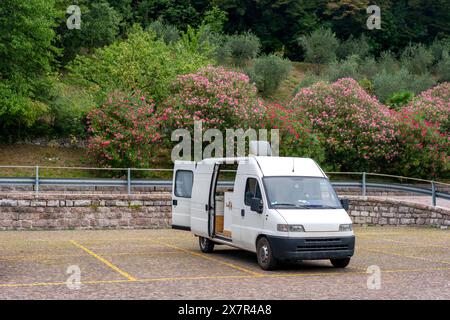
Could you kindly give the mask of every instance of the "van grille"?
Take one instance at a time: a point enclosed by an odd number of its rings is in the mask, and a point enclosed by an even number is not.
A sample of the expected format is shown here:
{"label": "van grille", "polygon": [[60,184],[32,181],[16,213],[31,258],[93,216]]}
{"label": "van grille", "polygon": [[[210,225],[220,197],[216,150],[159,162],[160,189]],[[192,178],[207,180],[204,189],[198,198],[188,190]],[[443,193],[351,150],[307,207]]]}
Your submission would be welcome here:
{"label": "van grille", "polygon": [[303,252],[334,251],[342,251],[349,250],[349,246],[341,243],[343,242],[339,239],[304,239],[305,244],[297,247],[297,252]]}

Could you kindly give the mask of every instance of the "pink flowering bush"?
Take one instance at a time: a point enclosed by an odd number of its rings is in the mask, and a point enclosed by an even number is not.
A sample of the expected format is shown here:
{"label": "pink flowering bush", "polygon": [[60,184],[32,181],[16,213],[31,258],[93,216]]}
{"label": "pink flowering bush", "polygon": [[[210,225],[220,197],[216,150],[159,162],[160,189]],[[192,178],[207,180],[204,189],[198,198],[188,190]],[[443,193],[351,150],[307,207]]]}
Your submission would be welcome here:
{"label": "pink flowering bush", "polygon": [[392,112],[375,98],[366,93],[354,79],[341,79],[332,84],[319,82],[311,87],[302,89],[297,94],[291,102],[289,107],[301,118],[305,116],[309,119],[313,131],[322,137],[321,142],[325,149],[327,162],[332,166],[333,170],[352,171],[364,170],[379,171],[385,171],[398,156],[399,145],[397,139],[399,132],[395,121],[392,117]]}
{"label": "pink flowering bush", "polygon": [[225,135],[225,129],[252,128],[256,129],[262,126],[264,119],[264,106],[262,101],[258,96],[256,87],[250,83],[248,75],[227,70],[221,67],[208,66],[195,73],[179,76],[173,85],[173,94],[164,103],[165,107],[162,113],[165,128],[169,131],[180,128],[185,128],[192,131],[195,120],[203,120],[203,129],[215,128],[221,130]]}
{"label": "pink flowering bush", "polygon": [[446,178],[450,178],[450,136],[446,133],[442,133],[437,123],[432,123],[424,119],[416,113],[405,111],[396,115],[397,125],[400,133],[398,137],[399,145],[399,156],[391,169],[395,174],[429,179]]}
{"label": "pink flowering bush", "polygon": [[154,103],[139,92],[131,95],[115,94],[110,95],[108,99],[102,106],[91,111],[87,116],[88,122],[88,132],[90,135],[88,147],[90,156],[103,166],[121,168],[133,167],[135,168],[146,167],[154,156],[161,140],[159,118],[156,116]]}
{"label": "pink flowering bush", "polygon": [[418,116],[428,123],[432,123],[439,127],[441,132],[449,134],[450,132],[450,82],[446,82],[424,92],[415,98],[409,105],[404,108],[404,112]]}
{"label": "pink flowering bush", "polygon": [[313,158],[321,164],[324,160],[324,150],[320,143],[319,136],[311,131],[311,124],[308,118],[297,113],[293,110],[284,108],[284,107],[278,104],[268,105],[266,113],[267,119],[267,127],[271,129],[279,129],[280,144],[279,148],[280,156],[308,157]]}

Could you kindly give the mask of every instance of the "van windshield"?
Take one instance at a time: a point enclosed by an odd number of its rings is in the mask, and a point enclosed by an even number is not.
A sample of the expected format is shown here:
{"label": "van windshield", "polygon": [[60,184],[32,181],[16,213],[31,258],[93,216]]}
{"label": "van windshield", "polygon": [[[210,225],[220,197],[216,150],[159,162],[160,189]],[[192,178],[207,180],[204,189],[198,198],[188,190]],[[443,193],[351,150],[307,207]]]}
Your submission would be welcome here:
{"label": "van windshield", "polygon": [[341,209],[342,206],[337,196],[328,179],[319,177],[299,177],[265,177],[263,180],[269,203],[271,208],[288,209]]}

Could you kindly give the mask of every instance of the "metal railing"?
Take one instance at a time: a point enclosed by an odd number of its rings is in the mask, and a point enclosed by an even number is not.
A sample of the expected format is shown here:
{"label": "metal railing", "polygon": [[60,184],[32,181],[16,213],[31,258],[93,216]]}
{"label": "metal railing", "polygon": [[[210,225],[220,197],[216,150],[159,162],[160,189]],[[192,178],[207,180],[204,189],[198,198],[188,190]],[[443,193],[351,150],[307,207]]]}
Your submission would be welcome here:
{"label": "metal railing", "polygon": [[[8,185],[33,186],[36,193],[40,193],[40,186],[70,186],[93,187],[127,187],[127,194],[132,194],[132,187],[171,187],[173,180],[153,179],[141,179],[133,178],[133,172],[173,172],[173,169],[150,168],[149,169],[127,168],[101,168],[79,167],[60,167],[38,166],[0,166],[0,169],[27,169],[34,170],[35,173],[33,177],[0,177],[0,185]],[[432,205],[436,207],[438,198],[450,200],[450,192],[438,191],[438,185],[450,190],[450,184],[436,181],[399,176],[384,174],[360,172],[327,172],[326,175],[355,176],[360,177],[355,181],[332,181],[333,186],[354,189],[360,189],[362,196],[367,196],[367,189],[377,189],[404,192],[430,196]],[[39,172],[43,169],[48,170],[70,170],[93,171],[117,171],[126,172],[125,179],[121,178],[117,179],[113,178],[42,178]],[[381,179],[396,179],[402,181],[412,181],[414,184],[379,182],[368,182],[369,177]],[[222,186],[232,186],[233,182],[218,182]],[[233,170],[224,170],[228,172],[236,172]]]}

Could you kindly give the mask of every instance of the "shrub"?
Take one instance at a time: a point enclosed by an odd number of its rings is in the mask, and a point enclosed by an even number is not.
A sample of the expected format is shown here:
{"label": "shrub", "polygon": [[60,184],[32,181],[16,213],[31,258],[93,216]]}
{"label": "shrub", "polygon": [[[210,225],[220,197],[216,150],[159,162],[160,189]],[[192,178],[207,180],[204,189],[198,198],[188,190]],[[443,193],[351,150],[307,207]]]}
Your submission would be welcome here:
{"label": "shrub", "polygon": [[434,69],[434,72],[438,78],[440,82],[449,81],[450,81],[450,53],[448,52],[444,52],[441,59],[439,60]]}
{"label": "shrub", "polygon": [[312,132],[310,120],[305,114],[301,114],[292,110],[287,109],[277,104],[267,106],[266,117],[267,115],[267,127],[273,129],[279,129],[280,144],[279,146],[280,156],[309,157],[314,159],[321,164],[324,160],[325,153],[320,141],[318,135]]}
{"label": "shrub", "polygon": [[174,26],[169,24],[164,23],[163,19],[158,19],[150,24],[148,28],[153,31],[156,35],[158,39],[162,39],[166,44],[169,44],[174,43],[180,40],[180,33],[178,29]]}
{"label": "shrub", "polygon": [[251,59],[256,58],[260,51],[261,47],[261,43],[259,38],[255,35],[251,33],[247,32],[247,33],[225,36],[223,45],[218,48],[217,54],[217,58],[220,64],[224,64],[239,67],[245,67]]}
{"label": "shrub", "polygon": [[126,95],[118,93],[109,95],[108,100],[99,108],[92,110],[88,116],[88,132],[90,136],[88,147],[90,157],[96,161],[99,165],[109,167],[122,168],[133,167],[137,168],[148,167],[154,155],[158,149],[161,138],[159,120],[155,112],[155,107],[152,101],[139,92],[131,95]]}
{"label": "shrub", "polygon": [[392,73],[400,70],[400,65],[398,61],[395,57],[392,52],[388,51],[383,51],[380,56],[379,60],[378,61],[378,66],[379,72],[383,72],[383,71]]}
{"label": "shrub", "polygon": [[358,81],[358,82],[361,87],[368,93],[371,95],[374,95],[375,93],[373,82],[369,79],[368,78],[364,78]]}
{"label": "shrub", "polygon": [[401,58],[402,65],[408,69],[412,73],[417,75],[421,75],[427,73],[429,68],[433,62],[433,56],[431,52],[425,46],[421,44],[415,45],[410,45],[404,49],[402,53]]}
{"label": "shrub", "polygon": [[329,29],[319,28],[307,36],[303,36],[299,38],[299,43],[303,48],[305,52],[305,61],[308,62],[318,64],[326,64],[331,62],[336,59],[336,51],[339,46],[339,41],[336,37],[334,33]]}
{"label": "shrub", "polygon": [[358,69],[360,76],[369,79],[371,79],[379,72],[380,68],[376,61],[373,57],[366,57],[366,58],[360,61]]}
{"label": "shrub", "polygon": [[409,91],[404,91],[402,92],[397,92],[393,94],[388,98],[387,103],[390,107],[396,110],[398,110],[406,105],[413,99],[414,95],[415,94]]}
{"label": "shrub", "polygon": [[332,166],[333,170],[373,170],[380,171],[389,168],[389,163],[393,162],[398,154],[397,133],[395,125],[391,118],[391,111],[368,94],[352,79],[342,79],[332,84],[318,83],[309,88],[302,89],[290,103],[290,107],[300,116],[304,114],[309,118],[314,132],[319,133],[323,138],[321,142],[325,149],[327,162]]}
{"label": "shrub", "polygon": [[440,133],[437,125],[426,121],[418,115],[413,113],[404,112],[398,115],[398,125],[399,135],[398,139],[399,143],[399,156],[391,169],[394,174],[428,179],[443,178],[450,178],[450,142],[448,134]]}
{"label": "shrub", "polygon": [[339,59],[345,59],[351,56],[355,55],[362,59],[368,56],[370,52],[370,45],[365,35],[363,34],[358,38],[354,38],[352,34],[348,39],[342,42],[339,46],[336,53]]}
{"label": "shrub", "polygon": [[405,109],[406,113],[417,115],[422,119],[430,123],[436,124],[440,129],[442,133],[450,133],[450,83],[446,82],[424,92],[415,98]]}
{"label": "shrub", "polygon": [[327,82],[327,80],[325,76],[320,76],[313,73],[306,73],[303,79],[302,80],[295,89],[293,94],[296,95],[301,89],[309,87],[318,82]]}
{"label": "shrub", "polygon": [[179,76],[173,86],[172,95],[164,102],[165,108],[162,113],[162,117],[165,121],[165,126],[168,132],[175,129],[184,128],[192,131],[194,120],[203,120],[203,129],[216,128],[224,133],[227,128],[260,128],[264,119],[264,108],[262,100],[258,99],[257,88],[249,80],[247,75],[236,72],[228,71],[222,67],[209,66],[201,69],[196,73]]}
{"label": "shrub", "polygon": [[327,78],[333,82],[339,79],[344,78],[352,78],[356,80],[360,80],[361,76],[359,72],[359,65],[360,61],[358,56],[353,55],[342,61],[335,61],[331,63],[326,71]]}
{"label": "shrub", "polygon": [[266,97],[270,95],[276,91],[279,87],[282,81],[287,78],[292,68],[291,62],[276,55],[272,55],[262,56],[254,60],[252,68],[250,69],[248,73],[251,79],[256,85],[259,91]]}
{"label": "shrub", "polygon": [[432,53],[433,57],[434,62],[438,62],[440,60],[444,57],[445,53],[450,54],[450,37],[440,39],[436,38],[433,42],[430,47],[431,55]]}
{"label": "shrub", "polygon": [[408,70],[402,68],[401,70],[391,73],[384,70],[380,73],[376,75],[373,80],[375,92],[379,100],[385,102],[393,93],[397,92],[406,91],[410,91],[416,94],[431,87],[436,83],[432,76],[428,74],[416,75],[411,74]]}
{"label": "shrub", "polygon": [[100,102],[110,92],[117,90],[128,92],[141,88],[145,94],[150,96],[157,101],[163,100],[169,92],[170,84],[175,80],[177,75],[192,72],[203,66],[207,65],[210,61],[206,54],[202,54],[192,50],[186,44],[178,43],[171,45],[167,45],[162,41],[156,40],[155,34],[150,31],[144,31],[139,27],[135,27],[126,41],[116,42],[109,46],[102,49],[98,49],[93,56],[78,56],[69,66],[70,73],[68,77],[70,81],[95,93]]}

